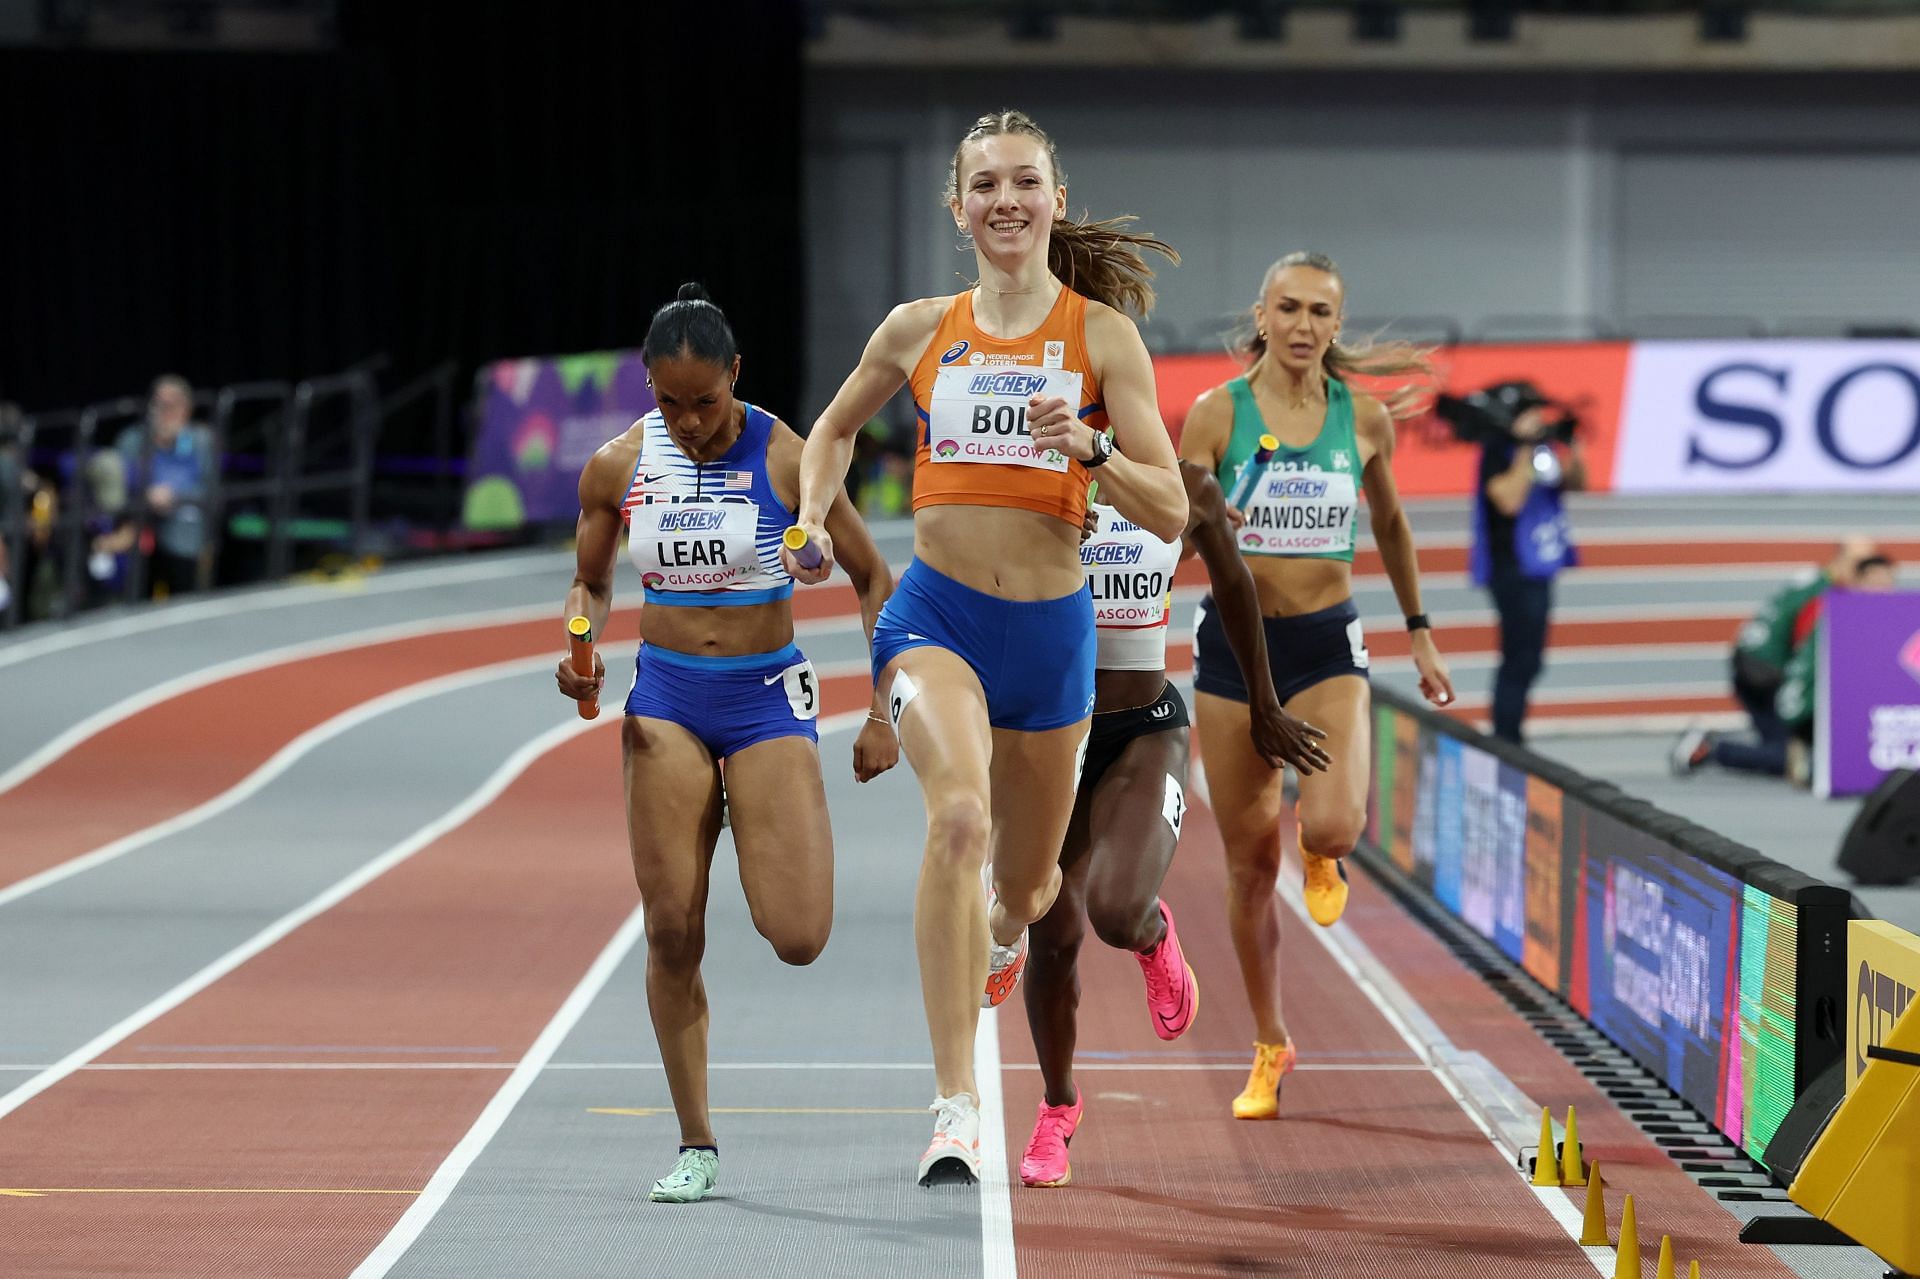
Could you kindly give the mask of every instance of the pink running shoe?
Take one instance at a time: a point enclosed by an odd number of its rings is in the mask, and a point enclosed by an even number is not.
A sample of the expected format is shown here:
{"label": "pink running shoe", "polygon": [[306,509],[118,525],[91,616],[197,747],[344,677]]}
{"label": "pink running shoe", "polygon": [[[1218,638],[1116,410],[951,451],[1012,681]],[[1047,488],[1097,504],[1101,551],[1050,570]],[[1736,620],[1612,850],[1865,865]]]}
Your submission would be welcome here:
{"label": "pink running shoe", "polygon": [[1072,1106],[1050,1106],[1043,1099],[1039,1106],[1034,1130],[1020,1164],[1020,1174],[1023,1184],[1030,1187],[1055,1187],[1067,1185],[1071,1181],[1068,1147],[1082,1116],[1082,1100],[1078,1092]]}
{"label": "pink running shoe", "polygon": [[1145,978],[1147,1003],[1155,1031],[1161,1039],[1169,1041],[1177,1038],[1189,1029],[1197,1014],[1199,991],[1197,980],[1180,947],[1170,907],[1162,900],[1160,910],[1166,926],[1164,938],[1151,954],[1135,954]]}

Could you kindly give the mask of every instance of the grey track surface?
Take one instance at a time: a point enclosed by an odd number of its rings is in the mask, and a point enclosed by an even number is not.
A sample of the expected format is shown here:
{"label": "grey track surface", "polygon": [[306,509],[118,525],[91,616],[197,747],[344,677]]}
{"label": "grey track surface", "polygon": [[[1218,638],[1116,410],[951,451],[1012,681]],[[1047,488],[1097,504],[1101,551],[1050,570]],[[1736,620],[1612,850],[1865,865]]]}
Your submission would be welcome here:
{"label": "grey track surface", "polygon": [[[0,1048],[2,1063],[45,1064],[63,1057],[458,804],[518,748],[555,722],[549,676],[533,671],[420,701],[358,727],[321,747],[241,805],[126,856],[0,907]],[[449,737],[469,743],[463,751],[444,748]]]}
{"label": "grey track surface", "polygon": [[[416,1275],[652,1273],[658,1257],[711,1258],[730,1273],[978,1275],[982,1259],[978,1192],[921,1192],[906,1174],[927,1138],[932,1081],[912,945],[910,908],[923,827],[918,790],[904,770],[858,788],[848,770],[849,733],[822,742],[838,845],[835,941],[818,963],[804,971],[783,967],[752,928],[725,843],[715,863],[705,975],[712,1008],[712,1102],[717,1108],[852,1109],[907,1113],[716,1115],[723,1157],[719,1198],[688,1209],[645,1204],[645,1188],[670,1164],[676,1135],[671,1115],[595,1115],[594,1109],[668,1106],[644,1004],[644,946],[630,954],[394,1273]],[[556,718],[549,676],[534,671],[424,700],[373,719],[329,742],[230,812],[0,908],[0,1094],[84,1043],[448,810]],[[364,583],[292,586],[19,632],[0,642],[0,772],[75,722],[170,678],[288,644],[397,624],[510,608],[559,610],[572,556],[546,549],[380,574]],[[1733,835],[1819,816],[1794,842],[1819,851],[1802,863],[1776,846],[1763,850],[1825,876],[1842,809],[1776,787],[1765,791],[1801,814],[1760,818],[1759,792],[1663,782],[1666,738],[1557,739],[1550,753]],[[1782,574],[1765,567],[1659,579],[1604,572],[1568,578],[1559,616],[1624,607],[1742,611]],[[1722,687],[1724,661],[1680,654],[1660,662],[1567,654],[1552,665],[1545,689],[1599,697],[1622,684]],[[1705,533],[1760,524],[1753,503],[1580,503],[1575,516],[1584,531],[1698,527]],[[1895,503],[1790,503],[1780,536],[1827,536],[1860,525],[1892,533]],[[1449,574],[1429,581],[1429,612],[1486,619],[1485,598]],[[816,664],[859,663],[865,651],[856,630],[803,638]],[[1397,624],[1397,610],[1382,583],[1362,581],[1359,604],[1376,626]],[[1465,526],[1456,509],[1419,505],[1415,529],[1457,538]],[[1483,696],[1490,663],[1459,658],[1462,695]],[[900,525],[878,531],[888,559],[905,564],[910,534]],[[1406,685],[1404,664],[1382,662],[1378,678]],[[1842,1274],[1814,1254],[1801,1274]],[[607,652],[610,669],[631,655],[630,639]],[[637,583],[622,569],[621,601],[637,597]]]}
{"label": "grey track surface", "polygon": [[[978,1275],[981,1245],[977,1190],[921,1191],[910,1177],[929,1130],[932,1081],[913,948],[910,905],[924,827],[917,786],[900,770],[861,787],[850,777],[850,732],[824,740],[822,754],[836,829],[836,907],[834,940],[814,966],[784,967],[753,929],[725,839],[714,863],[704,975],[710,1001],[711,1105],[723,1108],[880,1109],[902,1114],[714,1116],[721,1155],[721,1191],[707,1203],[682,1208],[645,1203],[647,1188],[672,1165],[678,1133],[662,1072],[620,1067],[659,1061],[646,1013],[643,948],[630,955],[428,1229],[392,1273],[397,1276],[463,1276],[487,1258],[499,1273],[541,1273],[543,1239],[592,1240],[569,1273],[609,1277],[645,1271],[652,1257],[724,1257],[732,1273],[808,1273],[827,1275]],[[590,1108],[651,1108],[666,1112],[643,1117],[590,1114]],[[855,1062],[905,1065],[907,1069],[860,1068]]]}

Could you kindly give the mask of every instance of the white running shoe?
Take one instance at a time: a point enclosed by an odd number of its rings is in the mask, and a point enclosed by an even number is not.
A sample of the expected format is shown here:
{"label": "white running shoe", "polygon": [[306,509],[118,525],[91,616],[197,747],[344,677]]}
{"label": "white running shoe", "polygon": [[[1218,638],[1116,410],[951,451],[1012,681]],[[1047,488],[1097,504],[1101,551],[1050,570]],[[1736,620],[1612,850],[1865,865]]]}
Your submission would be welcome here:
{"label": "white running shoe", "polygon": [[668,1203],[693,1203],[705,1198],[717,1185],[717,1152],[704,1148],[689,1148],[681,1151],[671,1172],[654,1184],[649,1195],[650,1201]]}
{"label": "white running shoe", "polygon": [[952,1183],[975,1184],[980,1179],[981,1163],[979,1144],[980,1116],[976,1100],[969,1094],[961,1093],[951,1097],[938,1097],[929,1108],[936,1116],[934,1136],[918,1164],[917,1181],[923,1186]]}

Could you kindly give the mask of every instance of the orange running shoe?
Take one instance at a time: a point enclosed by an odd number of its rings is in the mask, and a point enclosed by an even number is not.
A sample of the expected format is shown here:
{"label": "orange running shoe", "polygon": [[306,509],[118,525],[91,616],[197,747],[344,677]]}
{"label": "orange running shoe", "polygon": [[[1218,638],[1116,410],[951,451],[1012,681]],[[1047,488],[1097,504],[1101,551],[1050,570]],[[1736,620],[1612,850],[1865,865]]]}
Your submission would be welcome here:
{"label": "orange running shoe", "polygon": [[[989,969],[980,1005],[984,1009],[996,1008],[1013,992],[1023,971],[1028,949],[1028,930],[1024,928],[1012,946],[1002,946],[989,935]],[[982,878],[989,914],[997,896],[992,887],[990,863],[982,867]]]}
{"label": "orange running shoe", "polygon": [[982,1009],[997,1007],[1013,992],[1023,971],[1028,951],[1028,932],[1024,928],[1013,946],[1002,946],[997,943],[990,943],[989,969],[981,1004]]}
{"label": "orange running shoe", "polygon": [[1253,1120],[1277,1119],[1279,1112],[1279,1091],[1282,1078],[1295,1068],[1297,1053],[1294,1045],[1290,1039],[1285,1043],[1274,1045],[1255,1042],[1256,1056],[1245,1087],[1232,1104],[1232,1113],[1236,1119]]}
{"label": "orange running shoe", "polygon": [[1301,853],[1305,869],[1304,899],[1310,916],[1319,926],[1331,926],[1341,918],[1348,900],[1349,888],[1343,859],[1329,858],[1306,851],[1303,846]]}

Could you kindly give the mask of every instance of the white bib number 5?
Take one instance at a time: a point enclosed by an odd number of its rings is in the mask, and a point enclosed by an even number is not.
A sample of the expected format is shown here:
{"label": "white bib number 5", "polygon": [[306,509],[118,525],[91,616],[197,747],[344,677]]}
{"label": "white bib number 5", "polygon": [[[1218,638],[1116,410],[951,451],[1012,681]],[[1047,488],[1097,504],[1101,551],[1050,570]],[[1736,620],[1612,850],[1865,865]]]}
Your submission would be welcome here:
{"label": "white bib number 5", "polygon": [[788,701],[796,719],[808,720],[817,718],[819,703],[817,678],[812,662],[804,660],[783,670],[780,675]]}

